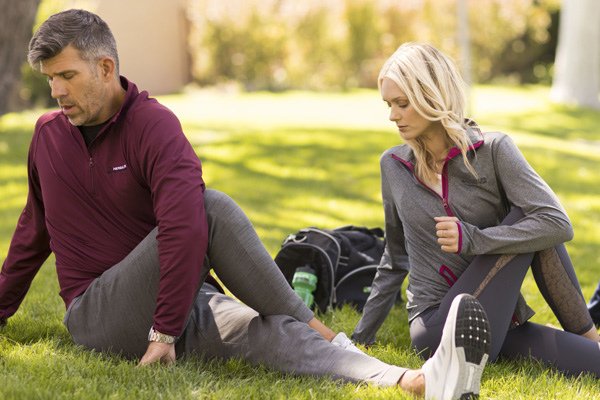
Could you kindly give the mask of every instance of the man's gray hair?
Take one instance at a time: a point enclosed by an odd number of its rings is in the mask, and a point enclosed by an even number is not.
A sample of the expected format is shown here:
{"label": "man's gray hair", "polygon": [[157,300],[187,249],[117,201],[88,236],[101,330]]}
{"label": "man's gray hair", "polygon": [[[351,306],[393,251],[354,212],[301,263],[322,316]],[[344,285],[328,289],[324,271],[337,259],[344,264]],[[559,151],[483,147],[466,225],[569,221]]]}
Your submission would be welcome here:
{"label": "man's gray hair", "polygon": [[104,57],[111,57],[115,62],[117,77],[119,73],[119,61],[115,39],[109,27],[99,16],[88,11],[72,9],[52,15],[44,22],[34,34],[29,44],[28,61],[32,68],[39,70],[40,62],[51,58],[57,55],[67,46],[72,45],[79,51],[82,58],[88,61],[94,61]]}

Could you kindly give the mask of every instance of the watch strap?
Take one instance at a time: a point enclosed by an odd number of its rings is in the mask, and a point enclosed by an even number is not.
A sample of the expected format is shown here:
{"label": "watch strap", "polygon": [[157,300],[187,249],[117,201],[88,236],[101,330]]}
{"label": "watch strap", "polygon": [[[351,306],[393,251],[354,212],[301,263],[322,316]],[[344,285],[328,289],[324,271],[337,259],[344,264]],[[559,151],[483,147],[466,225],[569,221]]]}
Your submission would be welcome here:
{"label": "watch strap", "polygon": [[176,342],[177,337],[161,333],[161,332],[157,331],[152,327],[149,332],[148,337],[148,341],[153,342],[157,342],[161,343],[172,344]]}

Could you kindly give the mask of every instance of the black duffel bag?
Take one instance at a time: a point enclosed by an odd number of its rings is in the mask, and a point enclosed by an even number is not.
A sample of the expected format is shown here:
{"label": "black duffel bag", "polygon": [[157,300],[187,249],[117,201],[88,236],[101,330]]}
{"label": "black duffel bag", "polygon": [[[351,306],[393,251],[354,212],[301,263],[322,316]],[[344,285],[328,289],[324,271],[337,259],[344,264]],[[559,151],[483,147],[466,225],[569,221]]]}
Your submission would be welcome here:
{"label": "black duffel bag", "polygon": [[292,285],[292,281],[297,269],[309,266],[315,273],[317,280],[312,308],[317,308],[322,312],[326,312],[328,308],[350,304],[361,311],[370,293],[372,282],[385,247],[384,234],[382,228],[372,228],[349,226],[345,226],[331,230],[314,228],[314,227],[303,229],[294,234],[288,236],[284,241],[281,249],[275,257],[275,261],[283,273],[288,282]]}

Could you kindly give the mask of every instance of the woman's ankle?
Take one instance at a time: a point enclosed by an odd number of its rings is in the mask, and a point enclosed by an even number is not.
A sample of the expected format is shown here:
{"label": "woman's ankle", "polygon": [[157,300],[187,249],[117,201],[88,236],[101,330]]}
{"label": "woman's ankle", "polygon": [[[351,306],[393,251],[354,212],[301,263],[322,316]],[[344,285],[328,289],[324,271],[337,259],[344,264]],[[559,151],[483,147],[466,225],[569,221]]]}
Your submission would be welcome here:
{"label": "woman's ankle", "polygon": [[596,342],[600,342],[600,336],[598,333],[597,329],[594,327],[593,326],[590,330],[582,334],[581,336],[585,337],[591,340]]}

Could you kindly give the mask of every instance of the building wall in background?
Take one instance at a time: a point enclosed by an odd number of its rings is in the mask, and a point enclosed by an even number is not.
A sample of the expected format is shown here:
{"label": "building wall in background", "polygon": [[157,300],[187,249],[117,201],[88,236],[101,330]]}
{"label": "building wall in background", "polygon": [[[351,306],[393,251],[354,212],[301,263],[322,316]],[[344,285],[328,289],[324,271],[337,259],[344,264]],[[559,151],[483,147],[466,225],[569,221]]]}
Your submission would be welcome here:
{"label": "building wall in background", "polygon": [[95,12],[108,23],[116,39],[120,60],[120,73],[137,84],[139,90],[148,90],[150,94],[155,95],[177,92],[190,81],[190,60],[187,48],[188,23],[185,14],[186,0],[101,0],[96,2]]}

